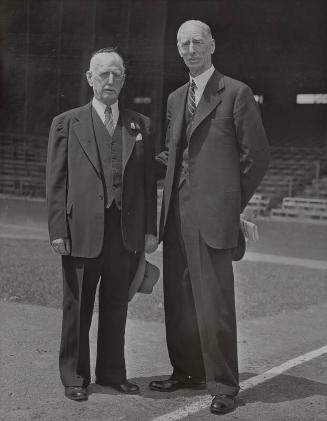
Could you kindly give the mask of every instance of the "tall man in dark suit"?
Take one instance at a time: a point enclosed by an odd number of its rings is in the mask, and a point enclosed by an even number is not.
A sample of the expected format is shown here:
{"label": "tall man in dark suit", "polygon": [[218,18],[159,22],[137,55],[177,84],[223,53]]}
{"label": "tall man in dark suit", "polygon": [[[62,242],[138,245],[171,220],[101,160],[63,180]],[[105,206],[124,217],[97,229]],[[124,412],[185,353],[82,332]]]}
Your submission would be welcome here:
{"label": "tall man in dark suit", "polygon": [[235,398],[239,389],[233,268],[232,259],[239,239],[240,215],[262,179],[267,168],[269,158],[268,143],[257,106],[250,88],[243,83],[223,75],[212,66],[212,55],[215,49],[215,42],[207,25],[199,21],[187,21],[181,25],[177,34],[178,50],[190,72],[190,81],[169,95],[167,107],[168,126],[166,142],[167,148],[157,158],[166,168],[160,227],[160,237],[163,241],[163,270],[167,342],[173,373],[168,380],[150,382],[150,389],[167,392],[186,387],[198,389],[207,387],[214,398],[211,405],[211,412],[219,414],[231,411],[235,406]]}
{"label": "tall man in dark suit", "polygon": [[139,387],[127,381],[124,354],[124,335],[127,312],[128,294],[136,252],[153,252],[156,248],[156,185],[154,173],[154,150],[147,132],[148,119],[137,112],[119,108],[118,97],[125,80],[125,68],[122,58],[112,49],[101,49],[92,56],[89,69],[86,74],[89,85],[93,88],[94,96],[90,104],[66,112],[54,118],[50,131],[47,166],[47,189],[48,219],[51,244],[55,251],[62,255],[63,281],[63,320],[59,364],[66,397],[75,400],[86,400],[90,374],[89,333],[97,284],[101,276],[99,292],[99,313],[96,370],[96,382],[102,385],[109,385],[125,393],[139,393]]}

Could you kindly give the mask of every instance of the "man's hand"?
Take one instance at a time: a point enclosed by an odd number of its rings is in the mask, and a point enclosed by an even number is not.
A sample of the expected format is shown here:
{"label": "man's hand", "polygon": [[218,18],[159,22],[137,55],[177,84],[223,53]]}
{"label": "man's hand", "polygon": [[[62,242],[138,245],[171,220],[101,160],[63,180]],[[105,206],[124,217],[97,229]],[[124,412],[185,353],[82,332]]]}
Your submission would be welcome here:
{"label": "man's hand", "polygon": [[158,245],[158,241],[157,237],[151,234],[145,234],[145,253],[152,253],[157,249]]}
{"label": "man's hand", "polygon": [[61,239],[56,239],[51,242],[51,245],[54,251],[57,253],[61,255],[69,255],[71,250],[70,241],[69,239],[65,239],[59,238]]}

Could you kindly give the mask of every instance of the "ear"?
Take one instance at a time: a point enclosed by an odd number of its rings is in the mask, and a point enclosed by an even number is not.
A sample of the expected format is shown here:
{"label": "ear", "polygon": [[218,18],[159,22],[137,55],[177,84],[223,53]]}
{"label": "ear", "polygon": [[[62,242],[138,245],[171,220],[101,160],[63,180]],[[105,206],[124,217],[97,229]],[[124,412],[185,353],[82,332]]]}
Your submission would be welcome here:
{"label": "ear", "polygon": [[93,86],[92,76],[92,72],[93,71],[89,70],[86,73],[86,77],[88,82],[91,87]]}
{"label": "ear", "polygon": [[212,39],[211,46],[211,54],[213,54],[215,50],[215,41],[216,40]]}

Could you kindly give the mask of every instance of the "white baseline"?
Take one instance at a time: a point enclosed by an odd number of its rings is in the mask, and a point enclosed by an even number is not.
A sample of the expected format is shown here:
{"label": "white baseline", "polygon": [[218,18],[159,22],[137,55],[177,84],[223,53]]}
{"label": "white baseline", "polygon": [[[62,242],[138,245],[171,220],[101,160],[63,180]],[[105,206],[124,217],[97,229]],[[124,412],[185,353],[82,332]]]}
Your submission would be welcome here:
{"label": "white baseline", "polygon": [[[327,344],[325,346],[294,358],[261,374],[250,378],[240,383],[241,392],[254,387],[287,371],[294,367],[316,358],[326,353],[327,353]],[[206,396],[191,404],[183,407],[176,410],[153,419],[153,421],[175,421],[180,420],[192,414],[196,413],[210,405],[212,400],[212,396]]]}

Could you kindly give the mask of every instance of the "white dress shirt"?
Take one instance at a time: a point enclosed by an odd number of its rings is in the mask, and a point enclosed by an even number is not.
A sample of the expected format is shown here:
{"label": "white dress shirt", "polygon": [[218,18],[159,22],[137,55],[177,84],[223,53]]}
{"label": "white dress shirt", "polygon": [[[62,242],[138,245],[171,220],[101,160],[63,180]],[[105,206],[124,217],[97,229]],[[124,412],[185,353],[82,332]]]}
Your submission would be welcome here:
{"label": "white dress shirt", "polygon": [[190,82],[191,84],[193,79],[196,85],[195,92],[195,100],[196,106],[197,106],[201,98],[207,83],[210,78],[215,70],[214,66],[212,64],[211,67],[207,70],[201,74],[195,77],[190,76]]}
{"label": "white dress shirt", "polygon": [[[105,110],[107,106],[94,97],[93,97],[92,101],[92,105],[102,121],[104,124],[105,118]],[[113,124],[114,128],[115,128],[119,118],[119,112],[118,101],[114,102],[116,103],[111,104],[111,108],[113,117]]]}

